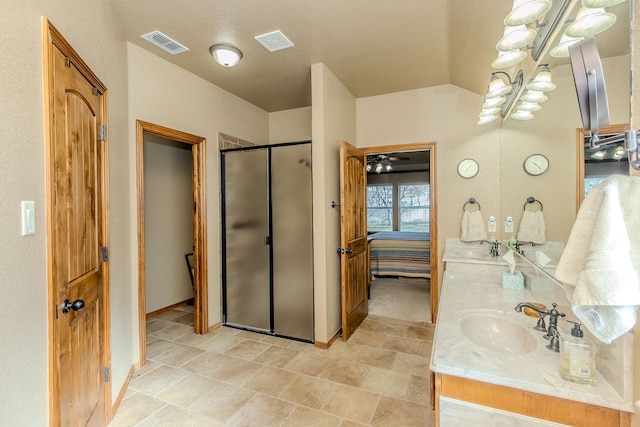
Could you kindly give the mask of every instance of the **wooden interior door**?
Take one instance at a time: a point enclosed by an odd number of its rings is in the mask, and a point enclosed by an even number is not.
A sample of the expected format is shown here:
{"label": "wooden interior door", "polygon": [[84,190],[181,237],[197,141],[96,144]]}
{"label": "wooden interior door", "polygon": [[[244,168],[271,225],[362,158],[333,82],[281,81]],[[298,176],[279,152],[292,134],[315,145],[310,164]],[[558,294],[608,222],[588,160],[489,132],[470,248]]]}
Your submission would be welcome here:
{"label": "wooden interior door", "polygon": [[69,426],[105,425],[108,421],[108,380],[106,343],[107,311],[105,280],[106,260],[103,255],[103,247],[106,251],[106,149],[103,138],[99,136],[99,127],[104,124],[104,88],[99,88],[87,79],[88,69],[52,27],[47,30],[56,34],[45,58],[47,77],[47,98],[49,110],[48,151],[48,184],[49,188],[47,221],[49,246],[49,281],[51,302],[55,307],[52,314],[51,375],[53,386],[51,392],[51,424]]}
{"label": "wooden interior door", "polygon": [[367,229],[366,206],[366,175],[364,150],[356,148],[344,141],[341,141],[340,154],[340,179],[341,227],[340,231],[341,239],[341,290],[342,312],[342,340],[346,341],[366,317],[368,313],[367,280]]}

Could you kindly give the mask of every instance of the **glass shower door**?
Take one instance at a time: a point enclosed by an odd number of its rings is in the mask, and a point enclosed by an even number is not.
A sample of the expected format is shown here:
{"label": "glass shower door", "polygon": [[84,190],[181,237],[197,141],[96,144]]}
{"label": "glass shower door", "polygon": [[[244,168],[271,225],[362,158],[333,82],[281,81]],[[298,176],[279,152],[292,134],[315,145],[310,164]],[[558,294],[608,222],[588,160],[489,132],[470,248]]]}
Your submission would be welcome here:
{"label": "glass shower door", "polygon": [[270,274],[269,259],[270,249],[268,240],[269,232],[268,188],[266,184],[268,175],[268,151],[264,149],[252,151],[232,151],[223,153],[224,180],[223,187],[223,224],[224,228],[223,257],[226,261],[223,265],[226,313],[225,323],[267,331],[271,329],[270,294]]}

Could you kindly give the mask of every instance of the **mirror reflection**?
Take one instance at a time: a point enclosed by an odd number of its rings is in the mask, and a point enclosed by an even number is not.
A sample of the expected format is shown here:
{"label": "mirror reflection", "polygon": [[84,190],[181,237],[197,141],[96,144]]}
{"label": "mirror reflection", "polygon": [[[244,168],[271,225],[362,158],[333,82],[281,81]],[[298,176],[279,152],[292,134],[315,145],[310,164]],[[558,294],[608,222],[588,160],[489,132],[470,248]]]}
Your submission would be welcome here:
{"label": "mirror reflection", "polygon": [[[592,168],[585,166],[586,155],[578,147],[583,146],[585,136],[569,57],[557,58],[548,54],[539,60],[539,64],[548,64],[556,89],[546,94],[548,98],[540,110],[534,112],[534,119],[525,121],[507,117],[501,129],[500,145],[501,155],[501,219],[512,217],[517,230],[527,209],[527,199],[532,198],[544,204],[544,223],[546,227],[546,239],[550,242],[566,242],[574,222],[577,207],[584,197],[584,183],[580,174]],[[616,22],[610,29],[595,36],[600,54],[608,97],[610,124],[620,128],[628,128],[630,85],[629,15],[630,1],[606,9],[617,16]],[[548,168],[536,172],[527,167],[526,160],[532,156],[548,159]],[[507,240],[510,236],[503,233],[502,237]],[[600,175],[611,172],[598,171]],[[551,46],[558,45],[556,40]],[[628,167],[625,161],[623,167]]]}

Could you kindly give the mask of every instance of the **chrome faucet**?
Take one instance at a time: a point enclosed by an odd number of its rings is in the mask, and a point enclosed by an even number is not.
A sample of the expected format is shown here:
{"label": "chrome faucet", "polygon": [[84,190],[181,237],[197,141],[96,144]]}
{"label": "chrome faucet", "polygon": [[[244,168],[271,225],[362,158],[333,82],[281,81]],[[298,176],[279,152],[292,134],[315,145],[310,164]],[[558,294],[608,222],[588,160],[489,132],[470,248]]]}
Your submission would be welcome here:
{"label": "chrome faucet", "polygon": [[[543,331],[547,330],[546,333],[543,337],[551,342],[545,347],[555,352],[559,352],[559,333],[557,329],[557,321],[558,317],[566,317],[565,313],[561,313],[556,309],[557,305],[556,303],[552,303],[552,309],[541,309],[532,305],[531,303],[523,302],[517,305],[514,309],[518,312],[522,312],[523,308],[527,307],[537,312],[540,317],[536,326],[535,329]],[[545,330],[544,317],[544,316],[549,315],[549,326]]]}
{"label": "chrome faucet", "polygon": [[490,251],[490,255],[493,257],[498,257],[499,255],[499,241],[497,240],[492,241],[486,240],[481,240],[480,242],[481,244],[488,243],[491,245]]}

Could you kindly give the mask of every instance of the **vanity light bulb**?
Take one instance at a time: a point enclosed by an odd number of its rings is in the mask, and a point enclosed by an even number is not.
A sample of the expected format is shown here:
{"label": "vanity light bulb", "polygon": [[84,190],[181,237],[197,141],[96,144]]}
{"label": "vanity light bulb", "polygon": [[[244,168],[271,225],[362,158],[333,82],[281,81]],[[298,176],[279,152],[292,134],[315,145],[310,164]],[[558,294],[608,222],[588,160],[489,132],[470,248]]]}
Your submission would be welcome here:
{"label": "vanity light bulb", "polygon": [[371,171],[372,167],[371,163],[368,163],[366,166],[366,171],[369,172]]}
{"label": "vanity light bulb", "polygon": [[583,39],[584,38],[578,38],[570,37],[565,34],[561,37],[560,43],[549,52],[552,57],[560,58],[569,57],[568,47],[573,44]]}
{"label": "vanity light bulb", "polygon": [[503,37],[496,45],[496,49],[502,52],[506,52],[524,48],[528,46],[536,37],[536,31],[528,28],[524,25],[520,25],[516,26],[507,26],[504,31]]}
{"label": "vanity light bulb", "polygon": [[599,8],[604,7],[604,8],[616,5],[625,1],[626,0],[582,0],[582,6],[589,8]]}
{"label": "vanity light bulb", "polygon": [[510,116],[514,119],[521,120],[532,120],[534,117],[531,111],[527,111],[519,110]]}
{"label": "vanity light bulb", "polygon": [[536,103],[530,102],[523,102],[518,106],[518,110],[525,111],[529,111],[533,112],[541,110],[541,106]]}
{"label": "vanity light bulb", "polygon": [[551,74],[547,67],[547,69],[544,69],[537,74],[534,80],[530,82],[526,85],[526,89],[542,92],[547,92],[552,91],[556,89],[556,85],[551,81]]}
{"label": "vanity light bulb", "polygon": [[574,22],[567,27],[565,34],[571,37],[589,37],[600,33],[610,28],[616,22],[616,17],[614,14],[605,12],[604,8],[591,8],[581,7]]}
{"label": "vanity light bulb", "polygon": [[490,123],[494,121],[498,118],[498,115],[496,114],[493,115],[481,116],[478,122],[477,121],[477,125],[484,125]]}
{"label": "vanity light bulb", "polygon": [[528,90],[520,97],[521,101],[527,102],[538,103],[542,103],[548,100],[548,97],[543,93],[539,91],[536,91]]}
{"label": "vanity light bulb", "polygon": [[515,0],[513,4],[511,12],[507,16],[504,21],[504,24],[511,26],[530,23],[540,18],[551,8],[552,2],[549,0]]}
{"label": "vanity light bulb", "polygon": [[483,109],[493,108],[498,107],[505,103],[506,101],[506,97],[502,96],[498,96],[500,97],[488,98],[486,99],[482,106]]}
{"label": "vanity light bulb", "polygon": [[525,59],[527,55],[526,51],[516,50],[504,52],[499,52],[498,58],[492,62],[492,67],[497,69],[510,67],[519,63]]}
{"label": "vanity light bulb", "polygon": [[494,107],[496,108],[490,108],[482,109],[479,115],[481,117],[485,116],[496,115],[500,112],[500,108]]}

